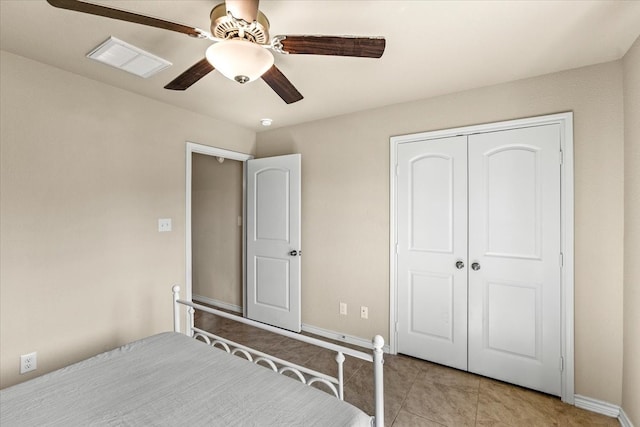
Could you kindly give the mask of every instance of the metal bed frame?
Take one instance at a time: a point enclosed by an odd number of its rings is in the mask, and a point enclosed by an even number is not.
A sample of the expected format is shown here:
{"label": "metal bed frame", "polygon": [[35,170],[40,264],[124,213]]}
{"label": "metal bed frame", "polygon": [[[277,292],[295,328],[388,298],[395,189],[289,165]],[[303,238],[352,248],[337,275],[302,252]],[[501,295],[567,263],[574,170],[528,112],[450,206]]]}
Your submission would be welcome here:
{"label": "metal bed frame", "polygon": [[[339,400],[344,400],[344,389],[343,364],[347,355],[369,362],[373,363],[374,383],[374,401],[375,405],[374,426],[379,427],[384,427],[383,365],[383,352],[384,340],[380,335],[376,335],[372,341],[373,350],[371,354],[352,349],[261,323],[179,298],[180,286],[174,285],[172,289],[173,295],[174,331],[180,332],[235,355],[239,355],[256,364],[262,364],[276,372],[282,374],[289,372],[293,373],[298,380],[309,386],[315,383],[324,384]],[[237,343],[193,326],[195,309],[297,340],[336,352],[335,360],[338,368],[338,378],[286,361]],[[185,332],[181,331],[180,318],[180,306],[187,306],[188,324]]]}

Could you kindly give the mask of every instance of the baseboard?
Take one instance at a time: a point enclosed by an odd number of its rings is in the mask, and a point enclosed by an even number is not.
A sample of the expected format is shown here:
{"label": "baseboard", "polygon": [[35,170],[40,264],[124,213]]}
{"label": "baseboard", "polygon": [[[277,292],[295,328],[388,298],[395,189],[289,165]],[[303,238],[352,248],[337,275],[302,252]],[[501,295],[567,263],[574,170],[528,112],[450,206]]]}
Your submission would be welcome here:
{"label": "baseboard", "polygon": [[194,294],[192,297],[192,300],[202,302],[215,307],[234,312],[238,313],[242,313],[243,311],[241,306],[239,306],[221,301],[214,299]]}
{"label": "baseboard", "polygon": [[595,399],[579,395],[575,395],[575,405],[576,407],[594,412],[611,417],[618,418],[620,414],[621,410],[619,406],[610,403]]}
{"label": "baseboard", "polygon": [[[366,348],[371,349],[373,348],[372,342],[369,340],[333,331],[328,330],[321,328],[305,324],[302,324],[302,331],[310,333],[326,338],[344,342],[350,344],[355,345]],[[384,344],[383,350],[385,353],[389,353],[390,349],[388,344]]]}
{"label": "baseboard", "polygon": [[618,419],[622,427],[634,427],[633,424],[626,414],[622,408],[620,408],[620,414],[618,417]]}

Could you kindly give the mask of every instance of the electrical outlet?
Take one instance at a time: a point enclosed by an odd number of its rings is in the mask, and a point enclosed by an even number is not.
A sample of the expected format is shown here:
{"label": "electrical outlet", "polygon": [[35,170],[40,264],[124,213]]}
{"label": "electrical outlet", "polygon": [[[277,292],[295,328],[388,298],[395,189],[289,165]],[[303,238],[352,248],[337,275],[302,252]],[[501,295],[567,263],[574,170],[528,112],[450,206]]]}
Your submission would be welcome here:
{"label": "electrical outlet", "polygon": [[339,310],[340,315],[347,315],[347,304],[342,302],[340,302],[340,312]]}
{"label": "electrical outlet", "polygon": [[20,357],[20,375],[37,369],[37,352],[33,352],[28,354],[22,355]]}
{"label": "electrical outlet", "polygon": [[362,319],[368,319],[368,307],[364,306],[361,306],[360,314]]}
{"label": "electrical outlet", "polygon": [[161,232],[168,232],[172,231],[172,222],[171,218],[160,218],[162,219],[158,219],[158,231]]}

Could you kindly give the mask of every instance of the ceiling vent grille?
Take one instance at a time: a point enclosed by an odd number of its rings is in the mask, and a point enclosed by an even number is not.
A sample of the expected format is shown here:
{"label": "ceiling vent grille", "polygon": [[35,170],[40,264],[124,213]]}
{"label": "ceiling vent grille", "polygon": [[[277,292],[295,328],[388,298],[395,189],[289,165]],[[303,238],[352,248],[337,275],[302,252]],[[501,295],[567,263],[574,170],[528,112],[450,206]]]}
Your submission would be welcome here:
{"label": "ceiling vent grille", "polygon": [[86,57],[120,69],[139,76],[145,78],[149,77],[172,65],[172,63],[132,45],[113,37],[111,37],[91,51]]}

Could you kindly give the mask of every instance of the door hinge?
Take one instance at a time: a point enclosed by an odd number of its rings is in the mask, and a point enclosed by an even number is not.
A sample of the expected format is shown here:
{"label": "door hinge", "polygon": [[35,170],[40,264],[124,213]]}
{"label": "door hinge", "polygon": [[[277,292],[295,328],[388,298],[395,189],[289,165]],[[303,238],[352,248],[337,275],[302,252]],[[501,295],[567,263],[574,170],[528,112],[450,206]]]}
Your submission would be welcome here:
{"label": "door hinge", "polygon": [[562,251],[559,256],[559,262],[561,269],[564,265],[564,259]]}
{"label": "door hinge", "polygon": [[395,254],[398,254],[398,243],[395,243]]}
{"label": "door hinge", "polygon": [[560,163],[562,166],[563,162],[563,152],[564,151],[560,150]]}
{"label": "door hinge", "polygon": [[395,176],[397,177],[399,174],[399,166],[397,163],[395,166]]}
{"label": "door hinge", "polygon": [[398,332],[399,330],[399,328],[398,323],[400,323],[396,321],[395,324],[395,332]]}
{"label": "door hinge", "polygon": [[560,358],[560,372],[563,372],[564,370],[564,360],[562,356]]}

